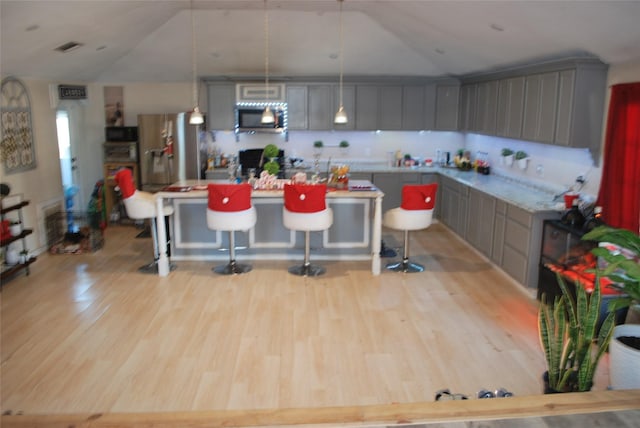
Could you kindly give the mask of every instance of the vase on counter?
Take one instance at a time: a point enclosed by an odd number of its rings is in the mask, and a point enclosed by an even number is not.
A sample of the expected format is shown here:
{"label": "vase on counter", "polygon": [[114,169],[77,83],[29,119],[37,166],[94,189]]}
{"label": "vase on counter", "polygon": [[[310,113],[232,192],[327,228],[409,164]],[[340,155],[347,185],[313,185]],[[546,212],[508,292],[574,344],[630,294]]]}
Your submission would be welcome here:
{"label": "vase on counter", "polygon": [[528,162],[529,158],[521,158],[523,159],[518,159],[518,165],[521,170],[526,170],[528,165]]}
{"label": "vase on counter", "polygon": [[501,159],[502,160],[504,165],[509,166],[509,167],[513,165],[514,157],[513,153],[512,155],[502,156]]}

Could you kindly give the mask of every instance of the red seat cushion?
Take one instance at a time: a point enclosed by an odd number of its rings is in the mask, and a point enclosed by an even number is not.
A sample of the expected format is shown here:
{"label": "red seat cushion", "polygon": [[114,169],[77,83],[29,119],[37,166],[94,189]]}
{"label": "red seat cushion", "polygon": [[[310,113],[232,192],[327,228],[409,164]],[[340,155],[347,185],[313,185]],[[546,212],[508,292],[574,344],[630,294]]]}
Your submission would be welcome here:
{"label": "red seat cushion", "polygon": [[326,184],[312,185],[314,184],[285,184],[284,189],[284,204],[286,209],[291,212],[308,213],[319,212],[326,209],[326,194],[327,188]]}
{"label": "red seat cushion", "polygon": [[404,185],[402,189],[402,197],[401,208],[408,210],[430,210],[434,208],[435,204],[437,186],[436,182],[431,184],[419,185]]}
{"label": "red seat cushion", "polygon": [[247,183],[241,184],[208,184],[208,208],[214,211],[229,212],[243,211],[251,208],[251,195],[252,187]]}
{"label": "red seat cushion", "polygon": [[135,192],[136,188],[132,176],[132,171],[127,168],[122,168],[116,172],[114,178],[121,192],[124,199],[131,197]]}

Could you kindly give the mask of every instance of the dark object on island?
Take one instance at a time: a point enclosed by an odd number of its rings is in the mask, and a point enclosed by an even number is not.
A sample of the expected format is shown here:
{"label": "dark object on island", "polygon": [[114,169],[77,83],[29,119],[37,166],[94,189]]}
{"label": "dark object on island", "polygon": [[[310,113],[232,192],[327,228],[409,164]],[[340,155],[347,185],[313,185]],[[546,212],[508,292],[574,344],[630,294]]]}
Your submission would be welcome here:
{"label": "dark object on island", "polygon": [[579,200],[574,198],[572,207],[565,213],[561,219],[562,223],[568,226],[578,229],[582,228],[585,222],[585,218],[580,209],[578,205]]}

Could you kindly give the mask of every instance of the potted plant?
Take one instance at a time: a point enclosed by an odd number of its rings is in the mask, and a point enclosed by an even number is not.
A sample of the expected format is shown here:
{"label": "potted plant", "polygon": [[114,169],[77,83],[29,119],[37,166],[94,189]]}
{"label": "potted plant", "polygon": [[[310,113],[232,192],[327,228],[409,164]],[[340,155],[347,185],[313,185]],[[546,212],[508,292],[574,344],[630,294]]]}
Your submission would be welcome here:
{"label": "potted plant", "polygon": [[341,140],[339,144],[339,147],[342,153],[344,154],[348,153],[349,143],[349,142],[345,140]]}
{"label": "potted plant", "polygon": [[547,371],[543,377],[545,384],[544,393],[589,391],[593,385],[593,380],[598,363],[607,349],[613,333],[614,323],[614,313],[609,310],[598,331],[597,326],[600,313],[601,298],[600,281],[597,274],[593,292],[589,295],[579,283],[576,287],[575,301],[562,276],[556,275],[562,294],[554,299],[554,303],[547,303],[543,295],[540,306],[538,319],[540,339],[547,363]]}
{"label": "potted plant", "polygon": [[519,168],[523,170],[527,169],[528,159],[529,159],[527,153],[523,151],[517,151],[515,154],[515,159],[517,160]]}
{"label": "potted plant", "polygon": [[263,157],[270,160],[273,160],[279,156],[279,148],[274,144],[267,144],[263,150]]}
{"label": "potted plant", "polygon": [[632,232],[625,230],[604,225],[596,227],[581,239],[613,244],[621,247],[625,251],[611,251],[604,246],[593,249],[591,252],[606,263],[600,274],[614,282],[611,286],[622,293],[620,297],[610,300],[608,309],[613,312],[623,308],[630,308],[625,324],[619,325],[614,328],[613,335],[609,350],[610,354],[610,386],[614,389],[636,389],[640,388],[640,332],[640,323],[637,318],[640,311],[640,237]]}
{"label": "potted plant", "polygon": [[514,153],[512,149],[507,148],[503,148],[501,151],[501,163],[510,166],[513,164],[513,157]]}
{"label": "potted plant", "polygon": [[313,142],[313,153],[318,156],[320,156],[322,153],[322,148],[324,147],[324,143],[322,141],[318,140]]}

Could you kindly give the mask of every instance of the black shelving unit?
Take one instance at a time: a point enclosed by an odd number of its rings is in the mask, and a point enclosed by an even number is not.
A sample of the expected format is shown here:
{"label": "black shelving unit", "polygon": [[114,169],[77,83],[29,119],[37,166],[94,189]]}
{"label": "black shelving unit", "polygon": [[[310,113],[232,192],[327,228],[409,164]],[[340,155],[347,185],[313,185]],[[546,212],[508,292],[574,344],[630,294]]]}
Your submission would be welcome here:
{"label": "black shelving unit", "polygon": [[[26,274],[29,275],[29,266],[36,261],[37,258],[32,256],[24,262],[13,265],[8,265],[4,264],[1,266],[0,279],[2,282],[20,271],[25,270]],[[16,236],[12,236],[4,239],[0,239],[0,247],[8,247],[12,242],[21,241],[23,250],[27,250],[26,241],[26,237],[33,233],[33,229],[23,229],[20,234]],[[22,208],[29,205],[29,201],[23,201],[7,207],[0,208],[0,216],[3,220],[5,215],[10,212],[17,211],[20,222],[24,225],[22,212]]]}

